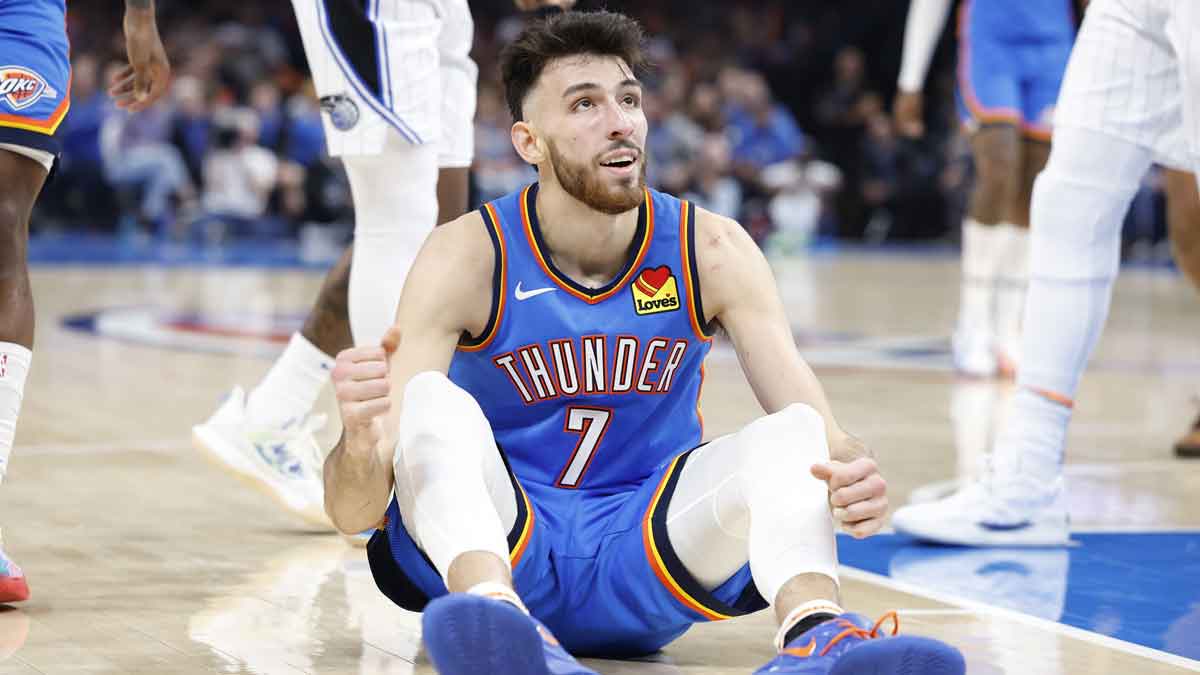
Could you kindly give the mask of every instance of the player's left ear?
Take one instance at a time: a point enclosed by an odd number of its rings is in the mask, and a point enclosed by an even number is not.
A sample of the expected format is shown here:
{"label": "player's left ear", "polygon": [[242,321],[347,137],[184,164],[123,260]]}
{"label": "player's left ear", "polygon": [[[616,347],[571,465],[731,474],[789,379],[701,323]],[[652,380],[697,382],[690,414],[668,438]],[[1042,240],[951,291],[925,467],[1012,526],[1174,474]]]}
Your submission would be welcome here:
{"label": "player's left ear", "polygon": [[529,122],[521,121],[513,124],[511,131],[511,139],[514,147],[523,160],[532,165],[537,165],[544,161],[546,155],[545,144],[540,140],[538,132]]}

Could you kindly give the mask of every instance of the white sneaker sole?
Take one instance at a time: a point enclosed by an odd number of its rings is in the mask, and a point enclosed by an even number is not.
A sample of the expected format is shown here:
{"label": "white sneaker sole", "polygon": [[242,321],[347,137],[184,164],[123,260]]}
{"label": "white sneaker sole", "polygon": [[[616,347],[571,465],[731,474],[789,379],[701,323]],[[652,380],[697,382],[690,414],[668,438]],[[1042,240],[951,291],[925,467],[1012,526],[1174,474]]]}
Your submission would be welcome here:
{"label": "white sneaker sole", "polygon": [[231,450],[220,434],[206,425],[198,425],[193,427],[192,439],[194,447],[213,464],[269,497],[285,510],[296,515],[309,524],[327,530],[334,530],[333,525],[324,511],[323,504],[320,509],[298,507],[288,501],[281,493],[274,481],[267,478],[235,449]]}

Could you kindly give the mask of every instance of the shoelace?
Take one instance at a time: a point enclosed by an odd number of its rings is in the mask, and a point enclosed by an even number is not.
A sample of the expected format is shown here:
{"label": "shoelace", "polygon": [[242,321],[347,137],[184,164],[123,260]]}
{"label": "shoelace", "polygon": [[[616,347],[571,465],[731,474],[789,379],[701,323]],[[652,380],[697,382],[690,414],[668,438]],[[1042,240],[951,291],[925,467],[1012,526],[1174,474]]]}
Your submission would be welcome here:
{"label": "shoelace", "polygon": [[819,652],[819,656],[825,656],[837,643],[846,638],[853,637],[864,639],[874,639],[880,637],[880,629],[886,620],[890,619],[893,624],[890,635],[894,636],[898,633],[899,625],[899,619],[896,611],[890,611],[879,618],[870,631],[865,630],[845,618],[838,618],[836,623],[844,628]]}

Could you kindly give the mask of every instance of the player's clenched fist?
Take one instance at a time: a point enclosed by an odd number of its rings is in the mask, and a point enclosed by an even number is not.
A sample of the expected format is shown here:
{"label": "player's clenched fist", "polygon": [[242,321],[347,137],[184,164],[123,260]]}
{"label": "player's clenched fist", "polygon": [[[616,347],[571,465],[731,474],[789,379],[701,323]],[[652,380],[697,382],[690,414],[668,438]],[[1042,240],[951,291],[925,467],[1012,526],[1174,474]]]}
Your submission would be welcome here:
{"label": "player's clenched fist", "polygon": [[857,538],[863,538],[880,531],[888,510],[887,486],[873,459],[865,457],[847,463],[836,461],[813,465],[811,469],[813,476],[826,482],[829,487],[830,503],[834,517],[846,532]]}
{"label": "player's clenched fist", "polygon": [[353,449],[368,451],[381,439],[382,416],[390,409],[388,371],[388,350],[383,346],[365,346],[346,349],[337,355],[332,375],[340,415],[348,444]]}

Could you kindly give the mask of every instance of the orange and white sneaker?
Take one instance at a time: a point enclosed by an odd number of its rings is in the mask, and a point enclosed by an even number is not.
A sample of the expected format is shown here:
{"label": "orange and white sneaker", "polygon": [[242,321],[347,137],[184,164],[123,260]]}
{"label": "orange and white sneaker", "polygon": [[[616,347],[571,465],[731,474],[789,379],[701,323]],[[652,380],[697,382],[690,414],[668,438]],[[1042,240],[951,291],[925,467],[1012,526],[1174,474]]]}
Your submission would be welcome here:
{"label": "orange and white sneaker", "polygon": [[[895,612],[890,612],[874,624],[859,614],[847,613],[814,626],[782,647],[775,659],[756,671],[754,675],[965,675],[965,663],[961,652],[948,644],[929,638],[913,636],[896,636],[899,626]],[[887,636],[881,632],[882,623],[890,619],[893,623],[892,632]]]}
{"label": "orange and white sneaker", "polygon": [[23,571],[4,553],[2,545],[2,538],[0,538],[0,604],[26,601],[30,596],[30,591]]}

